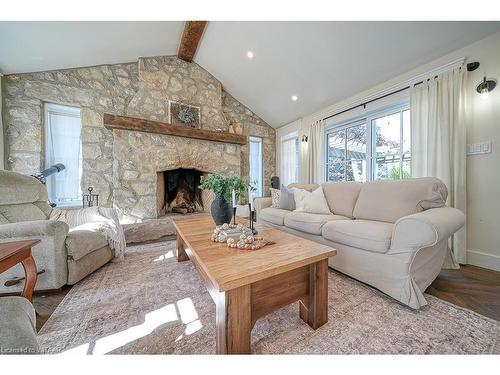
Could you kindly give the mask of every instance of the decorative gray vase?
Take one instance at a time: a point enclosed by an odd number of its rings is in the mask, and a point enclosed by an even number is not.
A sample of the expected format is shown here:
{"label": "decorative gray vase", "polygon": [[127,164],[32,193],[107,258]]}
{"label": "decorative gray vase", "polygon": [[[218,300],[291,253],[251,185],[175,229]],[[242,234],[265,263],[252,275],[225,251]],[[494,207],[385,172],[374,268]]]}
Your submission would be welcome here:
{"label": "decorative gray vase", "polygon": [[211,214],[216,225],[221,225],[225,223],[230,223],[232,219],[233,215],[233,210],[232,205],[222,198],[216,197],[213,201],[211,205]]}

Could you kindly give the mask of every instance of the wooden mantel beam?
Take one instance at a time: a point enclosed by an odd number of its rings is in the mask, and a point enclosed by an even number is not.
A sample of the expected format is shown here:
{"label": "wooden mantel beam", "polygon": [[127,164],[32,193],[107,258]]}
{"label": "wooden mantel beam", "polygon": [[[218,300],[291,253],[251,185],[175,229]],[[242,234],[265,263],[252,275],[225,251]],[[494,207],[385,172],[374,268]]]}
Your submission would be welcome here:
{"label": "wooden mantel beam", "polygon": [[133,131],[137,131],[167,135],[191,138],[210,141],[243,145],[247,143],[247,139],[245,136],[226,132],[220,132],[202,129],[196,129],[185,126],[180,126],[153,120],[149,120],[125,116],[114,115],[105,113],[104,116],[104,126],[108,129],[112,129]]}
{"label": "wooden mantel beam", "polygon": [[188,62],[192,62],[200,42],[202,35],[208,21],[186,21],[185,26],[182,37],[180,42],[178,54],[178,58],[184,60]]}

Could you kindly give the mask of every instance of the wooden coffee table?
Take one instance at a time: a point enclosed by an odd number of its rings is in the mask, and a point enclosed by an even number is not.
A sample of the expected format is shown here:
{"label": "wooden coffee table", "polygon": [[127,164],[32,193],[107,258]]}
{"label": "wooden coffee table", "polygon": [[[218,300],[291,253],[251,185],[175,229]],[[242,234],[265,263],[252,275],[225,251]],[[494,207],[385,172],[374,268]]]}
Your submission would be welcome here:
{"label": "wooden coffee table", "polygon": [[37,279],[37,271],[35,262],[32,256],[32,248],[41,241],[39,240],[24,240],[15,242],[1,243],[0,246],[0,274],[21,262],[25,272],[25,283],[23,291],[20,295],[31,301],[34,289]]}
{"label": "wooden coffee table", "polygon": [[177,232],[177,261],[185,261],[191,259],[216,305],[216,341],[218,354],[242,354],[251,352],[250,339],[251,331],[257,319],[291,303],[299,301],[299,316],[315,330],[328,321],[328,257],[336,255],[336,250],[328,246],[316,243],[261,224],[256,225],[260,235],[276,243],[257,250],[242,250],[230,248],[225,244],[211,242],[210,237],[215,226],[211,217],[202,216],[194,218],[173,220]]}

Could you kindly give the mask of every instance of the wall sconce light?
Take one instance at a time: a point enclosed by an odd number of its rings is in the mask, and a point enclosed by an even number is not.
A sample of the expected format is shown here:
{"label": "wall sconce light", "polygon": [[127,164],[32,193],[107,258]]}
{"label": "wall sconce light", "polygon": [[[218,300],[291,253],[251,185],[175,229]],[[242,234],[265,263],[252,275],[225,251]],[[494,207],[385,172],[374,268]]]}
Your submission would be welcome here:
{"label": "wall sconce light", "polygon": [[302,138],[302,142],[303,142],[307,143],[308,141],[308,136],[307,135],[303,135]]}
{"label": "wall sconce light", "polygon": [[476,91],[482,96],[480,97],[484,99],[488,98],[489,94],[496,86],[496,82],[493,80],[488,80],[485,76],[482,82],[477,86]]}

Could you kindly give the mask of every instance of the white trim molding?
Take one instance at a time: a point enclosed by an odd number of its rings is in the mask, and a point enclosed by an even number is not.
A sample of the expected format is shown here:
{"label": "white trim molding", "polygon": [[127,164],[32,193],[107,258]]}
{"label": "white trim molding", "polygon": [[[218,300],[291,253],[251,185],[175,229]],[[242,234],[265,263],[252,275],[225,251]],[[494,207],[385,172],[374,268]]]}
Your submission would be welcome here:
{"label": "white trim molding", "polygon": [[456,68],[461,67],[464,65],[466,58],[462,57],[423,73],[389,86],[381,90],[379,89],[361,98],[342,104],[335,104],[328,107],[307,117],[307,122],[312,123],[318,120],[323,119],[334,114],[348,109],[353,107],[360,106],[370,101],[384,96],[407,87]]}
{"label": "white trim molding", "polygon": [[467,250],[467,264],[469,264],[480,267],[485,268],[496,271],[500,271],[500,256],[491,254],[489,254],[474,250]]}

